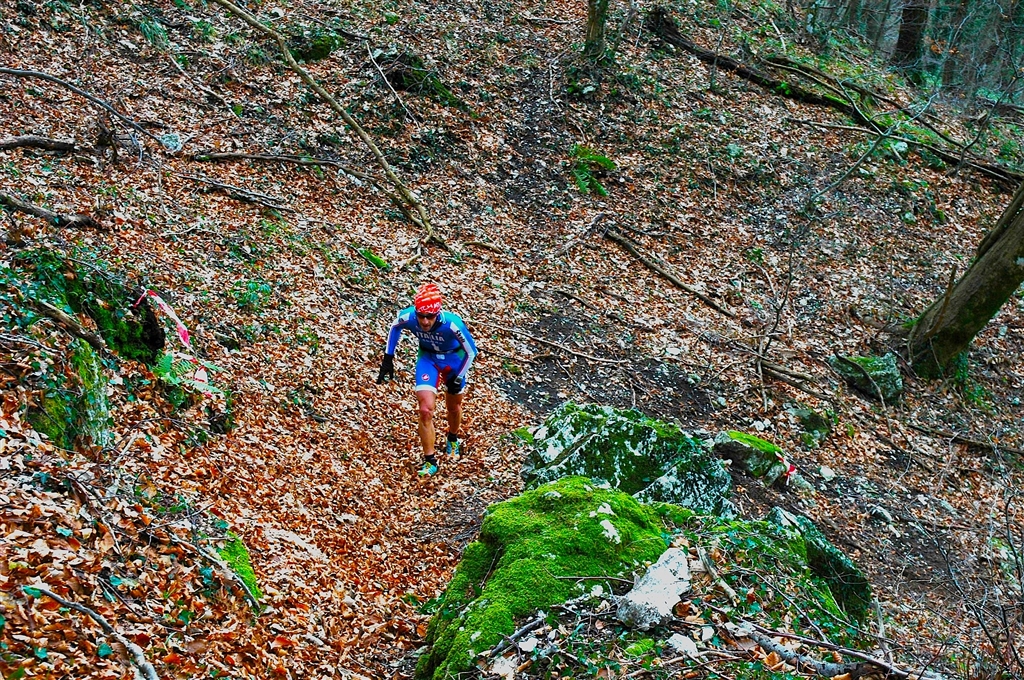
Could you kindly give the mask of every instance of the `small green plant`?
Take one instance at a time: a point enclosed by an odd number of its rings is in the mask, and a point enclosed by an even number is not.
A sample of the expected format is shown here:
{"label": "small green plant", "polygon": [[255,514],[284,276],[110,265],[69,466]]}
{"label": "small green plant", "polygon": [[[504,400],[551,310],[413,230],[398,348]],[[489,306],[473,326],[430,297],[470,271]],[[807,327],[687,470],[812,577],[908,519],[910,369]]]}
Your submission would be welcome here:
{"label": "small green plant", "polygon": [[153,374],[168,388],[167,398],[176,409],[190,405],[201,396],[223,395],[222,391],[211,384],[207,378],[210,372],[218,372],[223,370],[213,364],[188,355],[166,352],[152,367]]}
{"label": "small green plant", "polygon": [[575,160],[572,169],[574,182],[581,193],[588,194],[593,192],[601,196],[607,196],[608,192],[597,178],[603,174],[616,168],[615,163],[607,157],[583,145],[575,144],[572,148],[570,156]]}
{"label": "small green plant", "polygon": [[765,256],[763,248],[757,247],[753,248],[748,248],[744,254],[748,260],[756,264],[764,264]]}
{"label": "small green plant", "polygon": [[206,42],[213,42],[217,34],[216,30],[212,23],[204,20],[199,20],[194,23],[193,29],[194,33],[201,39]]}
{"label": "small green plant", "polygon": [[138,22],[138,27],[144,38],[152,45],[158,49],[165,49],[168,45],[168,37],[166,29],[157,19],[150,17],[145,17]]}
{"label": "small green plant", "polygon": [[256,312],[265,309],[273,295],[273,289],[267,282],[253,280],[246,282],[238,282],[231,288],[231,294],[239,308],[245,311]]}

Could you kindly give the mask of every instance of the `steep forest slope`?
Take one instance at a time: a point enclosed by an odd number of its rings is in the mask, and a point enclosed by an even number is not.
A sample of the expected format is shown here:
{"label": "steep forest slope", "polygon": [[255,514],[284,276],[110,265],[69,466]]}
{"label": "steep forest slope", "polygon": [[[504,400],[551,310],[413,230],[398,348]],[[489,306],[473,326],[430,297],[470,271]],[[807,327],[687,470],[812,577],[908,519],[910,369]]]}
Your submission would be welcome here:
{"label": "steep forest slope", "polygon": [[[775,441],[819,491],[812,500],[743,482],[735,502],[753,513],[775,504],[806,513],[869,574],[897,656],[927,660],[951,675],[978,677],[1020,665],[1022,618],[1021,400],[1024,395],[1024,300],[1014,295],[947,380],[920,381],[904,367],[905,397],[884,405],[849,390],[826,361],[834,354],[901,353],[900,330],[940,295],[1006,206],[1016,186],[896,139],[933,126],[952,139],[979,140],[971,153],[1018,173],[1023,140],[1012,108],[986,119],[951,102],[910,88],[851,41],[821,43],[774,4],[666,4],[686,40],[748,64],[778,53],[889,97],[874,109],[884,140],[847,113],[761,87],[652,34],[648,5],[613,7],[609,33],[615,61],[597,69],[579,61],[586,2],[297,2],[249,7],[284,35],[298,59],[364,128],[430,215],[433,239],[390,201],[372,151],[282,62],[277,43],[214,3],[155,0],[147,4],[21,0],[0,5],[0,140],[32,135],[73,143],[65,152],[18,145],[0,150],[0,198],[7,207],[0,261],[0,481],[0,592],[3,677],[121,677],[144,658],[158,677],[402,677],[428,620],[419,605],[440,594],[488,505],[519,493],[521,452],[508,432],[537,422],[566,399],[633,407],[699,431],[745,430]],[[437,280],[449,307],[466,317],[481,349],[465,411],[469,454],[427,481],[418,479],[411,342],[400,345],[397,382],[374,385],[387,328],[417,284]],[[167,330],[165,349],[129,358],[96,351],[98,310],[158,321]],[[794,412],[817,409],[833,427],[821,441],[807,435]],[[27,204],[91,221],[27,215]],[[51,427],[69,412],[76,427]],[[643,260],[677,276],[675,285]],[[169,310],[190,333],[181,338]]]}

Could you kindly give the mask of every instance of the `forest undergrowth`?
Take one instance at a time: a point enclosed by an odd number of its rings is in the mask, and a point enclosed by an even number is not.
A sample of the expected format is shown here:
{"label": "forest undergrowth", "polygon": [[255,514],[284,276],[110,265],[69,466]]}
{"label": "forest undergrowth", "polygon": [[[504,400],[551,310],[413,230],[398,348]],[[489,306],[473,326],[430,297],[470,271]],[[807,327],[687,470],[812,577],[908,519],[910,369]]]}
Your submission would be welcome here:
{"label": "forest undergrowth", "polygon": [[[313,678],[410,676],[432,608],[490,505],[520,493],[523,451],[511,432],[537,423],[567,399],[636,409],[702,434],[738,429],[774,441],[817,491],[809,498],[738,477],[734,502],[751,519],[778,505],[807,515],[865,570],[879,601],[873,631],[896,659],[960,678],[1012,678],[1024,653],[1024,501],[1021,497],[1024,299],[1018,290],[943,379],[918,380],[905,362],[904,331],[967,265],[1021,182],[1021,113],[1009,108],[984,118],[958,98],[915,89],[849,38],[809,36],[775,4],[666,4],[679,36],[748,65],[780,55],[885,96],[859,113],[790,96],[816,84],[786,71],[787,88],[766,88],[719,63],[706,63],[652,27],[649,5],[612,7],[614,57],[599,68],[579,60],[586,3],[263,3],[247,8],[279,33],[301,67],[341,103],[429,215],[428,223],[391,183],[371,148],[282,61],[278,42],[214,3],[177,0],[138,4],[23,1],[0,6],[0,202],[5,208],[0,260],[0,666],[4,677],[158,677]],[[481,350],[466,402],[467,456],[420,480],[411,343],[402,342],[393,384],[373,383],[393,316],[427,280],[439,282],[447,307],[465,316]],[[847,388],[829,357],[891,353],[900,358],[905,395],[884,404]],[[589,618],[573,644],[605,662],[561,667],[580,676],[658,678]],[[943,138],[977,141],[961,167],[941,157]],[[820,414],[825,427],[808,430],[806,412]],[[692,669],[695,678],[717,675],[713,664]]]}

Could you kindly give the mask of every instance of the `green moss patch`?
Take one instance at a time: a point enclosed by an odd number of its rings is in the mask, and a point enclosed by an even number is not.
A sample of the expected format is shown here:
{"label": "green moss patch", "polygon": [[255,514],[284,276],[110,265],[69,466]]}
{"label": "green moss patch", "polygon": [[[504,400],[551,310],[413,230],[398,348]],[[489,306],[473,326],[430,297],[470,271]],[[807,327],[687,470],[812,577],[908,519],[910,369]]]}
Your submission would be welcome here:
{"label": "green moss patch", "polygon": [[417,665],[417,677],[440,680],[470,669],[479,652],[489,649],[515,630],[515,619],[576,596],[595,585],[585,577],[621,576],[647,561],[656,560],[666,547],[659,515],[621,491],[598,488],[585,478],[571,477],[530,490],[516,498],[491,506],[484,519],[479,540],[469,545],[429,627],[426,641],[430,646]]}
{"label": "green moss patch", "polygon": [[864,574],[854,562],[831,543],[814,524],[811,520],[776,507],[768,515],[768,521],[785,528],[795,535],[799,535],[805,543],[807,560],[811,572],[826,583],[837,602],[848,615],[859,622],[866,618],[872,599],[870,584]]}
{"label": "green moss patch", "polygon": [[469,106],[453,93],[440,79],[434,70],[430,69],[421,57],[410,52],[395,50],[388,51],[378,50],[373,56],[381,64],[388,82],[393,88],[429,97],[442,104],[468,112]]}
{"label": "green moss patch", "polygon": [[731,460],[733,464],[760,479],[768,486],[785,479],[789,471],[789,466],[784,457],[782,449],[774,444],[756,436],[736,431],[721,432],[715,439],[713,451],[719,457]]}
{"label": "green moss patch", "polygon": [[731,489],[731,479],[721,462],[709,455],[702,441],[673,424],[650,418],[638,412],[591,404],[578,405],[569,401],[555,411],[534,433],[522,474],[529,489],[565,476],[584,476],[632,495],[645,502],[657,501],[668,502],[706,512],[729,514],[733,511],[727,499]]}
{"label": "green moss patch", "polygon": [[58,447],[69,450],[74,449],[76,445],[105,447],[110,444],[112,437],[110,430],[112,420],[107,395],[108,382],[103,372],[100,358],[88,344],[77,339],[72,342],[68,365],[69,370],[61,371],[48,370],[42,377],[46,383],[39,403],[28,409],[27,419],[37,431],[45,434]]}
{"label": "green moss patch", "polygon": [[218,554],[239,577],[247,587],[249,591],[257,600],[262,599],[263,595],[259,587],[255,573],[252,567],[250,555],[243,541],[236,534],[229,532],[227,543],[218,550]]}

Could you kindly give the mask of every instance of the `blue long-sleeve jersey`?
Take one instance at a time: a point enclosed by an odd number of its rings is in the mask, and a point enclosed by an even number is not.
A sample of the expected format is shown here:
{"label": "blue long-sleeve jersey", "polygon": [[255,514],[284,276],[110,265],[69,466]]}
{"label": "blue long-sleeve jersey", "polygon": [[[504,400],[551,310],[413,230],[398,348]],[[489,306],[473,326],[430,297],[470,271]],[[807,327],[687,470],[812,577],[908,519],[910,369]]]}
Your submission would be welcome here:
{"label": "blue long-sleeve jersey", "polygon": [[409,307],[400,311],[390,330],[385,354],[394,355],[402,330],[409,330],[419,341],[419,350],[433,354],[446,354],[462,349],[466,357],[456,373],[460,379],[466,376],[477,353],[476,345],[463,320],[457,313],[442,310],[430,331],[424,331],[420,326],[416,316],[414,307]]}

